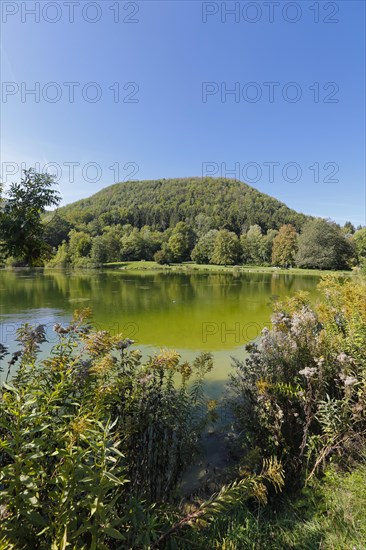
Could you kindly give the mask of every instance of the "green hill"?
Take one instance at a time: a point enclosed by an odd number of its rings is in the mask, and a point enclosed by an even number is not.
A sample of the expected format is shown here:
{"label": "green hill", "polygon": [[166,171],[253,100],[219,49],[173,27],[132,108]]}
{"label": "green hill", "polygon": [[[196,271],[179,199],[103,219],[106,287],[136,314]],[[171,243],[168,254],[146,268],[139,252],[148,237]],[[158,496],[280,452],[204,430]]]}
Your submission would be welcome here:
{"label": "green hill", "polygon": [[97,233],[105,226],[117,224],[129,224],[138,228],[148,225],[157,230],[162,231],[174,226],[180,221],[184,221],[193,228],[203,225],[208,228],[226,228],[238,234],[257,223],[265,233],[268,229],[277,229],[285,223],[291,223],[298,231],[309,217],[289,208],[283,203],[239,181],[221,178],[194,178],[168,179],[118,183],[105,188],[88,198],[77,201],[60,209],[59,213],[75,227]]}

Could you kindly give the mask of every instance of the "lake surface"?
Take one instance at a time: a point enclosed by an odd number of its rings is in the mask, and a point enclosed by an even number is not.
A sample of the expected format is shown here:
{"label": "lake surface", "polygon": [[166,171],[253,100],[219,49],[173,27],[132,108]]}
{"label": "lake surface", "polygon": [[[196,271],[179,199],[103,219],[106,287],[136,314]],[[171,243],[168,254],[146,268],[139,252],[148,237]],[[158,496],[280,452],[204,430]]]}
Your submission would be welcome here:
{"label": "lake surface", "polygon": [[[163,347],[177,349],[184,359],[192,359],[201,351],[213,351],[215,365],[207,380],[213,394],[220,392],[231,368],[231,355],[242,359],[245,355],[244,345],[258,336],[263,327],[269,324],[274,299],[293,295],[300,290],[308,291],[313,299],[317,295],[316,286],[319,281],[319,276],[267,273],[232,272],[226,273],[198,272],[188,273],[168,271],[164,272],[78,271],[38,270],[0,270],[0,341],[9,347],[12,352],[16,349],[15,330],[23,322],[46,324],[49,342],[56,342],[57,338],[52,329],[55,322],[68,323],[74,310],[89,306],[93,311],[93,321],[98,327],[133,339],[144,354],[150,354]],[[7,367],[6,357],[2,366]]]}

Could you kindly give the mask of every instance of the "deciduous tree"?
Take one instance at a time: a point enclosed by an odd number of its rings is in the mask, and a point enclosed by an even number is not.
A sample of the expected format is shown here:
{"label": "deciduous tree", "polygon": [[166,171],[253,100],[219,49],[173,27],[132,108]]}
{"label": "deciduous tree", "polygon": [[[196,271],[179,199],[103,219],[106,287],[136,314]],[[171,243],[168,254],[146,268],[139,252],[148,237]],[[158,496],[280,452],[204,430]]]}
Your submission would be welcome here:
{"label": "deciduous tree", "polygon": [[57,205],[61,199],[59,193],[53,188],[55,184],[55,178],[47,173],[36,173],[33,169],[25,170],[20,183],[12,183],[4,199],[0,213],[0,237],[1,245],[6,255],[24,259],[26,265],[37,265],[49,252],[49,247],[43,239],[44,231],[41,216],[47,207]]}
{"label": "deciduous tree", "polygon": [[344,269],[349,266],[349,262],[353,252],[350,240],[345,237],[338,225],[333,222],[322,219],[315,219],[306,223],[300,236],[299,241],[299,247],[296,259],[297,266],[305,268],[332,269]]}
{"label": "deciduous tree", "polygon": [[295,259],[298,247],[296,230],[290,223],[282,226],[273,241],[272,256],[272,264],[276,266],[287,267],[293,266],[295,263]]}

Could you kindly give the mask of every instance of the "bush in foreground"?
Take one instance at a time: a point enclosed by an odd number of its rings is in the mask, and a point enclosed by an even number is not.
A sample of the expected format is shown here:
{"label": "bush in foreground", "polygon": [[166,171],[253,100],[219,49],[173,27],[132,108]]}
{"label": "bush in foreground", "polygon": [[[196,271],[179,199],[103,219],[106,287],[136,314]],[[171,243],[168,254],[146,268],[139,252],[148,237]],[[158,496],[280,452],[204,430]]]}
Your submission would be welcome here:
{"label": "bush in foreground", "polygon": [[[182,530],[186,532],[198,526],[209,524],[218,514],[238,501],[254,497],[265,502],[268,481],[280,489],[282,485],[282,468],[274,459],[266,461],[260,474],[246,474],[205,501],[200,501],[188,514],[179,505],[179,483],[182,475],[197,453],[201,433],[208,418],[208,408],[203,392],[203,379],[212,366],[212,357],[204,353],[191,363],[181,361],[177,352],[165,350],[142,363],[138,350],[128,351],[132,342],[104,331],[94,331],[87,321],[89,311],[76,312],[70,326],[55,325],[54,329],[60,339],[47,359],[38,359],[39,348],[45,340],[44,327],[24,325],[17,333],[21,347],[10,359],[8,372],[19,362],[18,369],[11,382],[2,384],[0,396],[0,547],[73,549],[136,548],[169,548]],[[1,360],[6,355],[6,348],[0,346]]]}
{"label": "bush in foreground", "polygon": [[285,467],[287,487],[298,487],[323,468],[330,459],[344,465],[350,460],[357,460],[364,447],[366,436],[366,283],[339,279],[330,276],[324,279],[320,285],[323,300],[315,308],[311,307],[304,293],[277,305],[272,320],[272,330],[264,329],[260,342],[248,346],[249,356],[245,362],[236,361],[237,373],[232,379],[233,404],[237,433],[237,453],[242,456],[245,463],[253,465],[265,456],[277,456]]}

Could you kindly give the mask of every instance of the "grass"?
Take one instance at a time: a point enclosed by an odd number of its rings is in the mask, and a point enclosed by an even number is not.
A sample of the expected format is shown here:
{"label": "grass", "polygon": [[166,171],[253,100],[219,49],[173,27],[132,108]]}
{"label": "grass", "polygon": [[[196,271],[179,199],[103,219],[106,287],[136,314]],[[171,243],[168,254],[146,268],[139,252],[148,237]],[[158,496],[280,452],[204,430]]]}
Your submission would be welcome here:
{"label": "grass", "polygon": [[[116,262],[103,264],[103,268],[133,271],[160,270],[161,271],[178,271],[182,272],[193,271],[227,272],[256,273],[272,273],[289,274],[312,275],[323,275],[336,272],[329,270],[306,269],[296,268],[291,268],[287,269],[268,266],[257,266],[253,265],[235,266],[227,266],[203,264],[199,264],[192,262],[186,262],[178,264],[161,265],[153,261],[132,261],[128,262]],[[337,271],[336,273],[342,275],[350,275],[352,271]]]}
{"label": "grass", "polygon": [[221,518],[207,530],[202,532],[202,540],[200,548],[208,548],[230,550],[242,549],[261,550],[279,550],[286,549],[309,550],[364,550],[366,546],[366,464],[362,463],[351,472],[346,474],[337,473],[330,468],[323,481],[316,486],[305,489],[299,496],[278,501],[276,506],[256,512],[251,512],[244,506],[235,508],[231,514]]}

